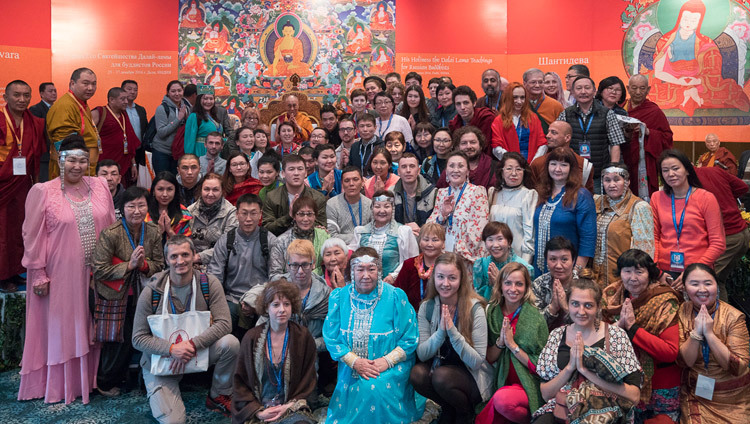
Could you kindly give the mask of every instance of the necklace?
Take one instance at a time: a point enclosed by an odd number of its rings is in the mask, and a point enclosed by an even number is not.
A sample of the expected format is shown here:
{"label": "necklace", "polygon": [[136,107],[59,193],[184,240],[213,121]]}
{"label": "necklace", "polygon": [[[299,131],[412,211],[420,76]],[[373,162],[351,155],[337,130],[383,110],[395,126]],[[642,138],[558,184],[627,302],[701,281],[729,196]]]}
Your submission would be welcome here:
{"label": "necklace", "polygon": [[91,191],[89,190],[88,194],[83,200],[75,200],[70,198],[67,193],[63,192],[64,197],[68,202],[73,210],[84,255],[84,263],[86,266],[91,265],[97,237],[91,202]]}

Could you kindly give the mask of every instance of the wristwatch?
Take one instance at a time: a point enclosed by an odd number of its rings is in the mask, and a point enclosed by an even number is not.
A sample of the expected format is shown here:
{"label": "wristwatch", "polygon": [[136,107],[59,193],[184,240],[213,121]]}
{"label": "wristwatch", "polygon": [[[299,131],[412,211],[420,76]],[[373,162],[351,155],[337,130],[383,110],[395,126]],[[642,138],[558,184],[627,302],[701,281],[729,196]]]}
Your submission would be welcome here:
{"label": "wristwatch", "polygon": [[514,355],[519,353],[520,351],[520,346],[516,345],[516,347],[511,349],[510,349]]}

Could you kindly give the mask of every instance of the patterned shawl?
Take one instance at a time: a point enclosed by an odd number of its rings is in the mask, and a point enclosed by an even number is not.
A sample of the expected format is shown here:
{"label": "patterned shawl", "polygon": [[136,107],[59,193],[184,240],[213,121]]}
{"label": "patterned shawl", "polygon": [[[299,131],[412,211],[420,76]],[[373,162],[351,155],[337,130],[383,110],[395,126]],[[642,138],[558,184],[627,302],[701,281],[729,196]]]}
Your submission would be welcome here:
{"label": "patterned shawl", "polygon": [[[677,322],[680,299],[677,293],[670,287],[657,282],[651,284],[636,300],[631,300],[635,314],[636,324],[649,333],[658,336],[669,327]],[[620,279],[604,288],[603,299],[603,312],[604,318],[614,323],[619,319],[622,306],[626,297],[625,289]],[[649,403],[651,396],[651,382],[655,368],[653,358],[641,349],[635,349],[644,371],[644,382],[641,392],[641,402]]]}

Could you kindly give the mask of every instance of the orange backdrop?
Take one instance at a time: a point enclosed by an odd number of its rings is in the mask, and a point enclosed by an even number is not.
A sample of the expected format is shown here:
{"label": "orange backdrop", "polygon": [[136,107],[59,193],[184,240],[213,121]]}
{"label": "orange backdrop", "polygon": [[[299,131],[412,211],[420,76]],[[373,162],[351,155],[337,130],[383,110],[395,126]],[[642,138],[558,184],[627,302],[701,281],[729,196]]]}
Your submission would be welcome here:
{"label": "orange backdrop", "polygon": [[[481,95],[480,78],[483,69],[494,68],[510,81],[520,80],[524,70],[534,66],[564,76],[569,65],[578,62],[588,65],[596,81],[613,74],[626,79],[621,52],[623,33],[620,15],[628,3],[621,0],[526,0],[522,1],[492,0],[459,1],[451,0],[396,0],[396,38],[397,70],[403,74],[413,70],[423,75],[425,84],[433,76],[451,75],[456,85],[469,84]],[[145,106],[150,114],[161,101],[168,81],[177,78],[177,59],[178,1],[131,0],[116,2],[96,0],[26,0],[4,2],[0,25],[0,94],[9,80],[21,78],[32,84],[34,104],[39,101],[37,89],[39,83],[50,80],[56,84],[59,94],[66,92],[71,71],[80,66],[91,67],[98,75],[98,90],[92,102],[93,106],[106,103],[106,91],[126,78],[139,81],[140,94],[137,102]],[[750,141],[746,127],[674,126],[675,139],[681,141],[701,140],[710,131],[719,133],[723,141]]]}

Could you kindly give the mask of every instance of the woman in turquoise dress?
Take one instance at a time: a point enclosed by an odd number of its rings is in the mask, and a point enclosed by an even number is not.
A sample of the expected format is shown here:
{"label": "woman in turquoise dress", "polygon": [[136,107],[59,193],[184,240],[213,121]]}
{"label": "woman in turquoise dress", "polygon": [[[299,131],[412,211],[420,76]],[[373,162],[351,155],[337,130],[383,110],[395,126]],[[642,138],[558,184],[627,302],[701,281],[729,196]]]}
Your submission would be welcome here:
{"label": "woman in turquoise dress", "polygon": [[377,190],[372,199],[372,211],[373,221],[365,225],[355,227],[353,240],[350,245],[350,250],[355,250],[359,247],[365,246],[374,248],[382,259],[383,281],[389,284],[393,284],[401,269],[404,261],[419,255],[419,246],[417,240],[409,226],[400,224],[394,220],[394,195],[390,191]]}
{"label": "woman in turquoise dress", "polygon": [[185,124],[184,143],[184,150],[185,154],[194,154],[199,157],[206,155],[205,140],[206,136],[210,133],[215,132],[223,133],[223,127],[217,116],[217,109],[215,106],[215,98],[212,86],[199,86],[200,92],[196,99],[196,103],[193,108],[193,112],[188,117]]}
{"label": "woman in turquoise dress", "polygon": [[482,239],[485,244],[486,250],[491,254],[481,258],[474,262],[473,269],[474,287],[477,293],[489,301],[495,284],[500,275],[500,271],[507,263],[516,262],[522,264],[533,278],[534,274],[534,269],[529,263],[515,253],[512,248],[513,240],[513,234],[508,225],[502,222],[491,221],[484,228],[482,232]]}
{"label": "woman in turquoise dress", "polygon": [[402,290],[384,282],[379,278],[381,267],[379,256],[373,248],[361,247],[352,254],[351,260],[352,284],[334,290],[329,297],[329,308],[323,331],[325,344],[333,359],[338,362],[338,381],[329,405],[326,423],[410,423],[419,419],[421,415],[416,408],[414,389],[409,383],[410,372],[414,363],[419,337],[415,312],[408,304],[407,296]]}

